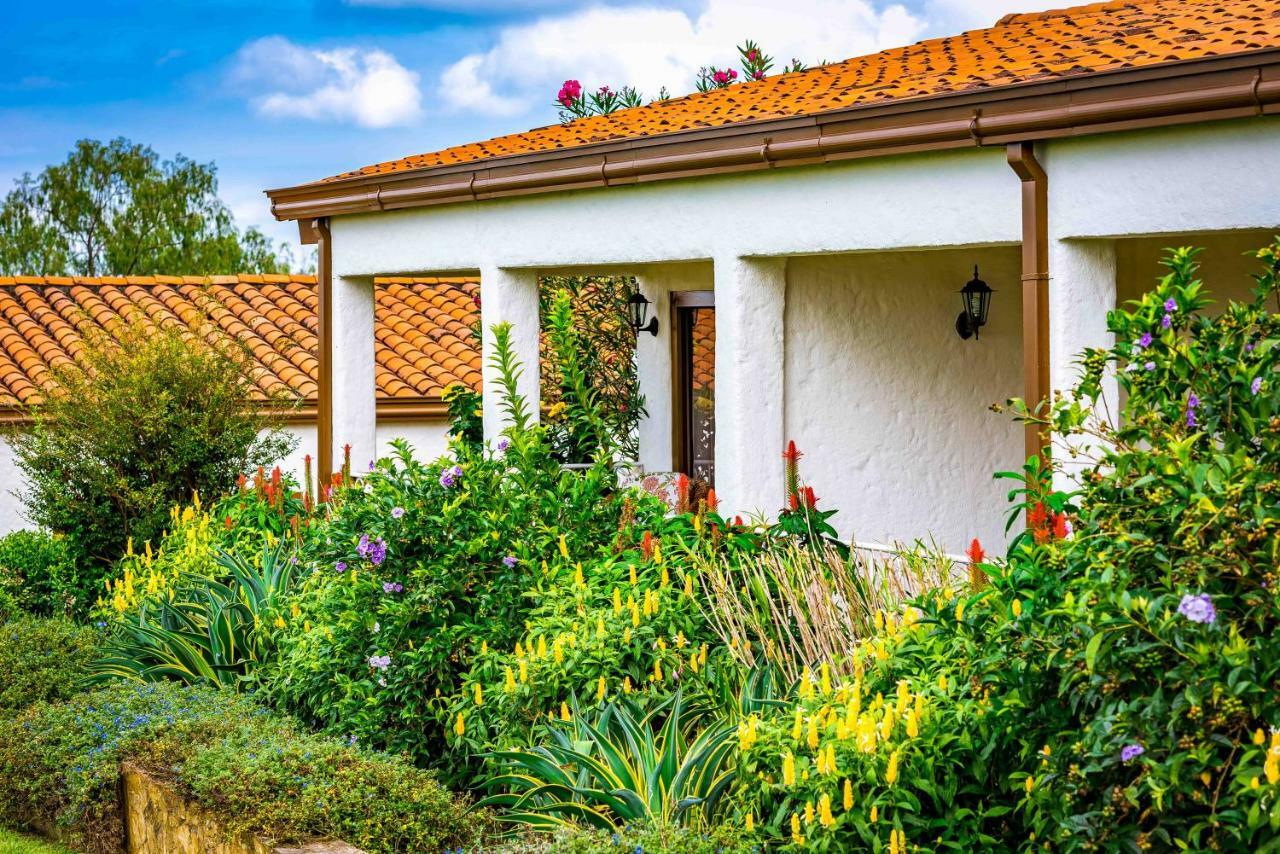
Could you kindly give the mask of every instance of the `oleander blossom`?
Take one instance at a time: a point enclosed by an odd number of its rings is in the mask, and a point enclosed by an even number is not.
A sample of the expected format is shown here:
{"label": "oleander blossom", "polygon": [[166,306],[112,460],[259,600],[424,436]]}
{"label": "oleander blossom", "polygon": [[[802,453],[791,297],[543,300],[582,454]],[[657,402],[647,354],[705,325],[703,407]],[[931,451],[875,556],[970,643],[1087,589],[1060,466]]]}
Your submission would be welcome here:
{"label": "oleander blossom", "polygon": [[1145,753],[1145,749],[1141,744],[1135,743],[1123,747],[1121,753],[1121,759],[1125,762],[1130,762],[1139,757]]}
{"label": "oleander blossom", "polygon": [[399,519],[403,517],[405,513],[405,509],[402,507],[394,507],[391,511],[391,515],[393,519]]}
{"label": "oleander blossom", "polygon": [[1215,623],[1216,618],[1216,611],[1209,593],[1185,594],[1178,607],[1178,613],[1190,621],[1207,625]]}
{"label": "oleander blossom", "polygon": [[582,90],[580,82],[573,79],[569,79],[564,82],[557,95],[557,101],[562,105],[566,107],[570,106],[580,97]]}
{"label": "oleander blossom", "polygon": [[397,582],[384,582],[382,585],[383,592],[389,594],[402,592],[404,588],[402,584]]}
{"label": "oleander blossom", "polygon": [[391,663],[391,656],[387,655],[374,655],[369,657],[368,662],[369,666],[375,669],[382,670],[388,669]]}

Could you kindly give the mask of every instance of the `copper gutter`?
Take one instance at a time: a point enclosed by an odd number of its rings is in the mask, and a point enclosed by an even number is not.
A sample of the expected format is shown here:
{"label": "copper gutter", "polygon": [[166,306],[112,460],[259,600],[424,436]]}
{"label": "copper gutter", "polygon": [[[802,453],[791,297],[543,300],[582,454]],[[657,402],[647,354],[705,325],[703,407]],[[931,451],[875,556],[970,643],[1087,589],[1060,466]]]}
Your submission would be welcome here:
{"label": "copper gutter", "polygon": [[[1022,267],[1023,353],[1024,399],[1028,407],[1034,411],[1048,399],[1050,387],[1048,225],[1047,175],[1035,155],[1033,142],[1008,143],[1006,153],[1008,162],[1021,182],[1022,240]],[[1043,454],[1047,459],[1050,436],[1039,424],[1029,423],[1025,426],[1024,459]]]}
{"label": "copper gutter", "polygon": [[1056,80],[946,93],[830,111],[810,116],[764,120],[484,160],[473,163],[352,177],[268,191],[277,219],[297,219],[437,205],[494,198],[819,163],[906,152],[983,146],[1280,113],[1280,49],[1270,48],[1224,56],[1088,74]]}
{"label": "copper gutter", "polygon": [[318,483],[328,485],[333,468],[333,406],[332,337],[332,242],[328,220],[324,218],[316,218],[311,225],[311,231],[316,236],[317,249],[316,288],[317,306],[316,356],[317,362],[317,469]]}

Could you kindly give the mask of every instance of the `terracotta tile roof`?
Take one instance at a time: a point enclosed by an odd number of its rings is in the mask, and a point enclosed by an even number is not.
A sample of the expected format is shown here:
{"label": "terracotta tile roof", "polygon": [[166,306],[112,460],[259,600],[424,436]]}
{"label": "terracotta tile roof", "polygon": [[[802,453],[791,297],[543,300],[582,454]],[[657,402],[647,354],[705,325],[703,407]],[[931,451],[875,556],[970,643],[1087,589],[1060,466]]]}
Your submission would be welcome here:
{"label": "terracotta tile roof", "polygon": [[[316,298],[314,277],[299,275],[243,275],[204,277],[0,277],[0,408],[38,403],[52,377],[51,368],[74,362],[83,348],[83,334],[91,327],[110,329],[124,318],[158,324],[194,323],[207,319],[248,346],[254,358],[249,375],[262,399],[283,389],[307,401],[316,394]],[[446,386],[459,382],[480,388],[480,358],[469,327],[477,320],[478,280],[463,278],[376,278],[376,380],[379,401],[437,399]]]}
{"label": "terracotta tile roof", "polygon": [[655,103],[605,116],[588,118],[368,166],[327,180],[474,162],[502,156],[525,154],[758,120],[802,116],[894,100],[1051,80],[1113,70],[1280,47],[1280,0],[1135,0],[1101,3],[1053,11],[1005,16],[993,27],[925,41],[807,70]]}

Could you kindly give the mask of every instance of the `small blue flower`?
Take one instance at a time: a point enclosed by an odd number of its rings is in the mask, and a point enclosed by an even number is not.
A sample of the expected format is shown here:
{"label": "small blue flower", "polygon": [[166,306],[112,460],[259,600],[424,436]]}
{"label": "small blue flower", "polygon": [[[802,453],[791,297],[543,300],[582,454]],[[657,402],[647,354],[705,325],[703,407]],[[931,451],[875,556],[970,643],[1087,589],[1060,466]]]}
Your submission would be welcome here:
{"label": "small blue flower", "polygon": [[1170,314],[1166,314],[1162,317],[1161,324],[1162,328],[1167,330],[1167,329],[1171,328],[1172,322],[1172,317]]}
{"label": "small blue flower", "polygon": [[504,436],[499,439],[497,443],[497,450],[504,452],[510,447],[510,440]]}
{"label": "small blue flower", "polygon": [[343,573],[347,568],[347,564],[343,561],[339,561],[335,564],[334,568],[337,573]]}
{"label": "small blue flower", "polygon": [[1140,337],[1137,343],[1140,348],[1145,348],[1150,346],[1153,341],[1153,336],[1151,332],[1147,331]]}
{"label": "small blue flower", "polygon": [[515,567],[518,563],[518,558],[512,555],[508,555],[503,558],[502,562],[506,567],[511,568]]}
{"label": "small blue flower", "polygon": [[1210,595],[1206,593],[1184,595],[1178,607],[1178,613],[1193,622],[1209,625],[1216,621],[1216,611]]}
{"label": "small blue flower", "polygon": [[1164,306],[1165,311],[1171,313],[1178,310],[1178,304],[1175,298],[1171,297],[1165,301]]}
{"label": "small blue flower", "polygon": [[1121,759],[1125,762],[1129,762],[1139,757],[1145,753],[1145,748],[1139,743],[1125,745],[1121,752]]}
{"label": "small blue flower", "polygon": [[1264,380],[1260,377],[1255,377],[1251,384],[1250,388],[1253,395],[1255,396],[1259,394]]}
{"label": "small blue flower", "polygon": [[1144,364],[1144,369],[1149,372],[1156,370],[1156,365],[1154,361],[1149,361]]}

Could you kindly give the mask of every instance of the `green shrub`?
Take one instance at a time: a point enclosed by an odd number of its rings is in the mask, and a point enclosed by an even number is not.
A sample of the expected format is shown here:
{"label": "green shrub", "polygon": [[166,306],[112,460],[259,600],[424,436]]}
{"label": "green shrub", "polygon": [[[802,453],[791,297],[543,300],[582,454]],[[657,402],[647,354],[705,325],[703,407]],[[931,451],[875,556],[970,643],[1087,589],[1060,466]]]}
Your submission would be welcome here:
{"label": "green shrub", "polygon": [[0,625],[0,716],[6,716],[38,702],[61,700],[74,695],[96,653],[100,639],[98,631],[77,625],[63,618],[21,617]]}
{"label": "green shrub", "polygon": [[172,683],[140,684],[119,682],[59,704],[38,704],[12,720],[0,720],[0,821],[20,826],[37,819],[54,819],[71,833],[78,846],[96,854],[117,851],[122,840],[117,785],[120,762],[133,761],[156,777],[173,781],[180,793],[215,812],[231,832],[248,831],[288,841],[314,835],[342,837],[370,852],[435,851],[448,844],[471,844],[482,827],[483,816],[471,814],[431,777],[399,760],[305,734],[243,695]]}
{"label": "green shrub", "polygon": [[729,825],[720,825],[702,830],[666,825],[640,824],[609,831],[598,830],[564,829],[552,834],[532,835],[511,841],[492,850],[494,854],[613,854],[638,852],[656,854],[746,854],[759,851],[759,845],[753,842],[751,835]]}
{"label": "green shrub", "polygon": [[32,412],[34,423],[9,437],[29,487],[23,497],[31,520],[64,536],[82,575],[80,589],[96,590],[130,542],[159,541],[174,503],[190,501],[194,492],[216,495],[231,491],[239,474],[273,462],[288,453],[292,439],[270,426],[253,397],[253,387],[246,374],[246,356],[234,342],[206,335],[207,329],[160,328],[141,322],[87,338],[80,365],[58,369],[56,389]]}
{"label": "green shrub", "polygon": [[100,592],[91,576],[83,576],[79,573],[63,539],[43,531],[21,530],[0,537],[0,588],[12,601],[12,607],[38,616],[81,615],[86,614]]}

